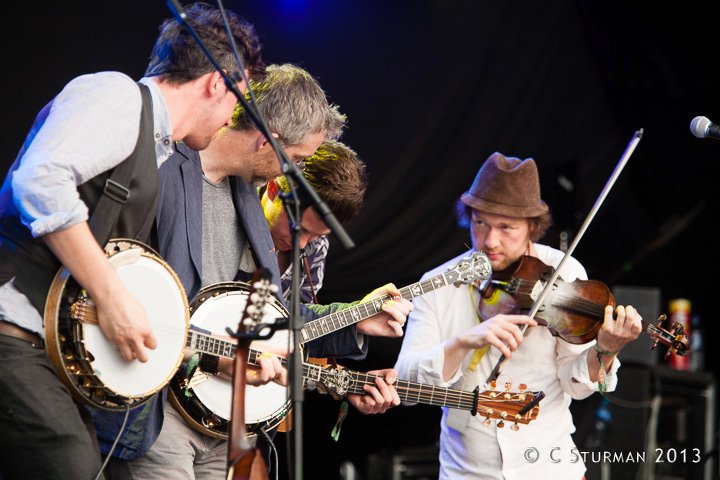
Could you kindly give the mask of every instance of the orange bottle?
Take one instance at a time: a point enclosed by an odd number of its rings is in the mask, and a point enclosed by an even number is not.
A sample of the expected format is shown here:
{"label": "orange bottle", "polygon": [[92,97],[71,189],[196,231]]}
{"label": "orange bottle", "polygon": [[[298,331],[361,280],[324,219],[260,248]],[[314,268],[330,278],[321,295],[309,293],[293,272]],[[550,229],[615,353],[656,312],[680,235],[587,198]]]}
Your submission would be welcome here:
{"label": "orange bottle", "polygon": [[[690,324],[691,304],[690,300],[680,298],[669,301],[669,325],[677,323],[683,326],[684,332],[687,338],[690,338]],[[672,352],[668,358],[668,363],[670,367],[676,370],[686,371],[689,370],[690,358],[690,352],[685,356],[679,356]]]}

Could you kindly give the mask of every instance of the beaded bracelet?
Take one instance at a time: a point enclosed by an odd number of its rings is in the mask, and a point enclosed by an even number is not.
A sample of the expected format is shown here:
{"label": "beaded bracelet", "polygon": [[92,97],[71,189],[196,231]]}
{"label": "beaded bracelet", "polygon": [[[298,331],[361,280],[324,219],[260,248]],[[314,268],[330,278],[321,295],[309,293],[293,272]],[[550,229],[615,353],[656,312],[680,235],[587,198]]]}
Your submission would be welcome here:
{"label": "beaded bracelet", "polygon": [[205,372],[214,375],[218,374],[219,362],[220,358],[219,356],[203,353],[201,353],[199,361],[199,367]]}
{"label": "beaded bracelet", "polygon": [[598,381],[599,392],[603,395],[606,391],[605,374],[605,367],[603,362],[602,357],[606,355],[615,355],[615,352],[600,350],[597,341],[594,345],[594,349],[596,353],[596,357],[599,364]]}

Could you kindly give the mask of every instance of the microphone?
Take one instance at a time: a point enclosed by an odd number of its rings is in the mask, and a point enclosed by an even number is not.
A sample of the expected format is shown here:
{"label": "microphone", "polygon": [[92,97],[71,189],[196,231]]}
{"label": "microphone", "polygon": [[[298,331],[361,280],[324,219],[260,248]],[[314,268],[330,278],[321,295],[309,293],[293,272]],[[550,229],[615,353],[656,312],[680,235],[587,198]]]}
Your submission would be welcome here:
{"label": "microphone", "polygon": [[720,139],[720,126],[712,123],[707,117],[701,116],[697,116],[690,122],[690,130],[693,135],[698,138],[707,138]]}

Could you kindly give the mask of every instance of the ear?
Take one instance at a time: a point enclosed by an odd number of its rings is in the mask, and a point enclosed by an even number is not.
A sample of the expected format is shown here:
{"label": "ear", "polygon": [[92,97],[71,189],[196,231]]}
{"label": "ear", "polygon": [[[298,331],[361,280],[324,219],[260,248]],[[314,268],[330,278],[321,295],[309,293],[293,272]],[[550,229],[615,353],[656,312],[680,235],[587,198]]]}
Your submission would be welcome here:
{"label": "ear", "polygon": [[[269,145],[269,143],[265,136],[260,132],[256,130],[257,137],[256,138],[255,145],[256,151],[260,151],[263,148]],[[273,138],[279,138],[279,135],[273,132],[272,134],[271,134]]]}
{"label": "ear", "polygon": [[225,85],[224,84],[224,80],[221,74],[217,71],[213,71],[209,76],[207,83],[207,92],[211,97],[215,96],[219,92],[224,92]]}

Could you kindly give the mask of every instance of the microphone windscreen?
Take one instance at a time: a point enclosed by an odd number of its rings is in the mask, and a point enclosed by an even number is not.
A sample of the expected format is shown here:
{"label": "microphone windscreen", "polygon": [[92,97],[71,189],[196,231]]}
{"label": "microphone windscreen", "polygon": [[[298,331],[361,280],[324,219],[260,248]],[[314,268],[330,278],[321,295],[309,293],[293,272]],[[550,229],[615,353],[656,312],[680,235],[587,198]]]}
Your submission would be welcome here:
{"label": "microphone windscreen", "polygon": [[697,116],[691,121],[690,128],[691,133],[698,138],[706,138],[707,134],[708,128],[712,122],[706,117],[702,116]]}

